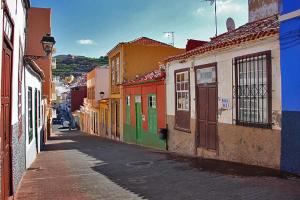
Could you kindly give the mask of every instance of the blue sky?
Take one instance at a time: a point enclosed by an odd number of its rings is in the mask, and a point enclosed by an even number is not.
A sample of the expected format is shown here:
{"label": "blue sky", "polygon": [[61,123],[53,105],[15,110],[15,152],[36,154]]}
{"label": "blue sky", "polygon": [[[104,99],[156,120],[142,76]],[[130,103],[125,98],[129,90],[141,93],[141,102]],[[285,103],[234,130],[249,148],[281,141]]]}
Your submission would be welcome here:
{"label": "blue sky", "polygon": [[[194,39],[207,40],[215,34],[214,15],[214,7],[208,2],[202,2],[205,0],[99,0],[31,0],[33,7],[48,7],[52,8],[52,30],[57,42],[56,46],[57,50],[57,54],[67,54],[82,55],[92,57],[99,57],[104,55],[119,42],[132,40],[139,37],[144,36],[152,38],[163,42],[170,43],[171,39],[166,37],[163,32],[170,31],[175,31],[175,47],[185,47],[187,39]],[[219,33],[225,32],[226,28],[226,19],[231,16],[235,21],[237,27],[244,24],[248,21],[248,0],[218,0],[218,23]]]}

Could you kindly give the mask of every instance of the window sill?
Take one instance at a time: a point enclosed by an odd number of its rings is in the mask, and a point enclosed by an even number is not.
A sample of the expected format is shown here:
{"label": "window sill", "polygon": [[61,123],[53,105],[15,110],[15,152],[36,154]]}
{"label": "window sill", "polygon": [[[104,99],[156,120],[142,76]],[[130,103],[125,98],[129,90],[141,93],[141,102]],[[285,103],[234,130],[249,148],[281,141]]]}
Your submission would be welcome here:
{"label": "window sill", "polygon": [[272,125],[270,124],[258,124],[252,123],[240,122],[236,122],[236,125],[239,126],[247,127],[252,128],[257,128],[268,129],[272,129]]}
{"label": "window sill", "polygon": [[180,131],[188,133],[191,133],[191,131],[192,130],[183,128],[176,126],[174,126],[174,129]]}

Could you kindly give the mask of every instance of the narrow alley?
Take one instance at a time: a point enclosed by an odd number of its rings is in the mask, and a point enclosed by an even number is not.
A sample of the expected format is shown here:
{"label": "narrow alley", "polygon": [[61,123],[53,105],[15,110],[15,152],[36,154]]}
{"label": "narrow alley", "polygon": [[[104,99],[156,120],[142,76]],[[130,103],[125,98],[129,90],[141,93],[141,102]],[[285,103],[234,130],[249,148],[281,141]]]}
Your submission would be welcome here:
{"label": "narrow alley", "polygon": [[109,140],[75,131],[61,131],[57,130],[46,145],[46,150],[38,155],[36,160],[26,173],[16,195],[16,200],[27,200],[30,195],[30,200],[45,199],[66,199],[70,200],[115,199],[125,200],[134,199],[162,199],[166,200],[183,199],[256,199],[278,199],[282,200],[286,199],[293,200],[300,199],[300,178],[274,170],[210,160],[198,160],[194,158],[186,158],[167,153]]}

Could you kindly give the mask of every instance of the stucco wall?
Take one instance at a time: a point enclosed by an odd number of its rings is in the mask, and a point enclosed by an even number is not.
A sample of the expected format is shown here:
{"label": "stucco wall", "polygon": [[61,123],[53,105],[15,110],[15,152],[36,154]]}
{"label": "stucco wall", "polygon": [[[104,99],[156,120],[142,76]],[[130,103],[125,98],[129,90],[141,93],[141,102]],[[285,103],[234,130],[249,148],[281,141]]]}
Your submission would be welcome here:
{"label": "stucco wall", "polygon": [[[279,44],[279,38],[277,36],[260,41],[253,42],[233,48],[220,50],[180,61],[174,61],[168,64],[166,84],[167,90],[167,108],[169,135],[168,144],[170,150],[173,151],[192,154],[196,152],[199,156],[232,161],[278,168],[279,164],[280,151],[281,109],[281,88]],[[235,102],[233,95],[232,59],[235,57],[271,50],[272,58],[272,119],[273,125],[272,130],[255,128],[249,128],[235,125]],[[195,73],[193,69],[197,66],[210,63],[217,63],[218,85],[218,99],[228,99],[230,105],[228,110],[221,109],[221,105],[218,106],[218,135],[219,139],[218,144],[219,148],[216,152],[212,153],[199,148],[195,148],[195,143],[194,128],[196,123]],[[188,134],[174,129],[175,101],[174,78],[174,70],[190,67],[190,76],[191,120],[192,134]],[[273,159],[273,160],[264,158],[264,156]],[[245,142],[240,145],[240,141]],[[264,145],[267,143],[273,145]],[[258,132],[261,135],[258,137]],[[256,153],[259,156],[255,157]]]}
{"label": "stucco wall", "polygon": [[177,154],[195,155],[196,150],[195,141],[195,119],[191,119],[191,131],[190,133],[186,132],[184,132],[174,129],[175,125],[175,116],[173,115],[167,115],[167,119],[168,131],[169,131],[168,135],[167,146],[169,151],[179,153]]}
{"label": "stucco wall", "polygon": [[[280,22],[280,34],[281,56],[282,84],[282,121],[282,144],[281,169],[283,170],[300,174],[300,101],[300,83],[299,76],[300,70],[299,65],[300,61],[299,52],[300,50],[299,37],[300,17],[296,17]],[[300,11],[300,1],[288,0],[284,0],[282,3],[282,14],[286,14],[290,12],[298,9],[298,14]]]}
{"label": "stucco wall", "polygon": [[[41,146],[40,141],[40,133],[42,128],[42,124],[38,125],[37,132],[36,134],[35,131],[35,125],[37,118],[35,118],[35,113],[37,112],[35,108],[35,88],[36,90],[41,92],[41,96],[42,94],[42,85],[41,80],[37,77],[38,75],[33,72],[29,67],[25,67],[25,91],[26,91],[25,95],[26,103],[23,105],[26,105],[25,108],[28,111],[29,106],[28,103],[28,87],[32,87],[32,101],[33,127],[33,138],[31,142],[29,142],[29,125],[28,112],[27,111],[25,117],[26,119],[26,128],[25,126],[26,134],[26,169],[27,167],[28,169],[35,159],[37,155],[36,143],[37,144],[39,148]],[[38,103],[41,105],[41,102]],[[39,153],[40,149],[38,149]]]}
{"label": "stucco wall", "polygon": [[94,69],[96,70],[95,87],[95,99],[97,102],[101,99],[100,92],[104,92],[104,94],[103,98],[105,99],[109,97],[109,69],[107,68],[98,68]]}
{"label": "stucco wall", "polygon": [[[18,188],[18,186],[22,178],[23,174],[25,171],[25,166],[26,160],[25,162],[26,157],[25,152],[26,147],[25,146],[25,133],[23,133],[19,138],[19,133],[18,135],[19,130],[18,123],[17,123],[13,125],[12,126],[12,165],[13,185],[13,191],[16,192]],[[24,129],[25,125],[23,122],[23,127]],[[23,120],[25,120],[25,116],[24,115]]]}
{"label": "stucco wall", "polygon": [[229,124],[218,123],[219,149],[219,154],[217,157],[218,159],[236,162],[241,162],[246,164],[263,166],[268,167],[275,168],[279,169],[280,165],[280,155],[281,147],[280,130],[262,129],[238,126]]}
{"label": "stucco wall", "polygon": [[[43,50],[40,42],[42,38],[45,34],[50,33],[51,35],[51,9],[49,8],[31,8],[29,9],[28,18],[28,33],[26,54],[29,55],[41,56],[45,56],[45,54]],[[52,61],[50,57],[49,58],[39,59],[36,62],[38,65],[43,71],[45,75],[45,78],[43,84],[43,95],[46,95],[48,100],[48,104],[50,101],[52,96],[52,92],[51,88],[52,84],[52,66],[51,68]]]}
{"label": "stucco wall", "polygon": [[[19,55],[21,47],[25,52],[25,34],[24,30],[26,25],[26,12],[25,14],[26,9],[23,8],[23,4],[19,1],[6,1],[8,8],[13,19],[14,23],[13,59],[12,78],[11,83],[12,87],[11,96],[11,112],[12,142],[12,167],[13,187],[14,193],[17,189],[20,181],[22,177],[25,170],[25,136],[24,132],[19,138],[18,115],[18,72],[20,61],[20,57],[22,58],[23,55]],[[0,14],[1,24],[1,29],[2,27],[2,9]],[[1,31],[0,39],[1,37],[0,43],[2,47],[2,31]],[[25,110],[23,106],[22,113],[24,117]],[[2,48],[1,49],[1,56],[2,54]]]}
{"label": "stucco wall", "polygon": [[250,22],[265,18],[269,16],[271,16],[278,13],[279,11],[279,1],[281,0],[248,0],[249,6],[249,20]]}

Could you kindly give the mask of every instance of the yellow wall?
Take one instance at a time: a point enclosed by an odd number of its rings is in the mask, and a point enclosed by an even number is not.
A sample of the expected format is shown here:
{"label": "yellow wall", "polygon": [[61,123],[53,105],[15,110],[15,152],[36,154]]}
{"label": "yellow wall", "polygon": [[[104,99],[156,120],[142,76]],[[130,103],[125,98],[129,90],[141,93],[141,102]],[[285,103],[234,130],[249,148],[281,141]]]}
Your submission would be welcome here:
{"label": "yellow wall", "polygon": [[[171,46],[145,45],[139,44],[121,43],[112,50],[112,51],[108,53],[109,63],[109,76],[110,74],[109,83],[109,87],[110,99],[120,99],[120,117],[119,121],[120,131],[120,139],[123,140],[123,101],[122,86],[111,86],[111,61],[115,56],[120,55],[120,84],[125,80],[122,79],[130,80],[135,79],[136,75],[144,75],[154,70],[159,68],[159,62],[164,61],[167,57],[180,54],[185,52],[185,49],[181,49],[175,48]],[[113,88],[114,93],[112,95],[112,87],[119,87],[118,93],[114,92],[117,91]],[[110,122],[109,123],[111,129],[111,115],[109,118]],[[111,106],[109,106],[109,114],[111,114]]]}
{"label": "yellow wall", "polygon": [[178,49],[170,46],[148,46],[142,45],[126,44],[124,47],[124,54],[123,58],[125,63],[126,63],[125,67],[125,71],[124,78],[127,80],[131,80],[135,79],[136,75],[144,75],[156,69],[160,66],[157,64],[170,56],[177,55],[184,52],[186,50],[182,49]]}

